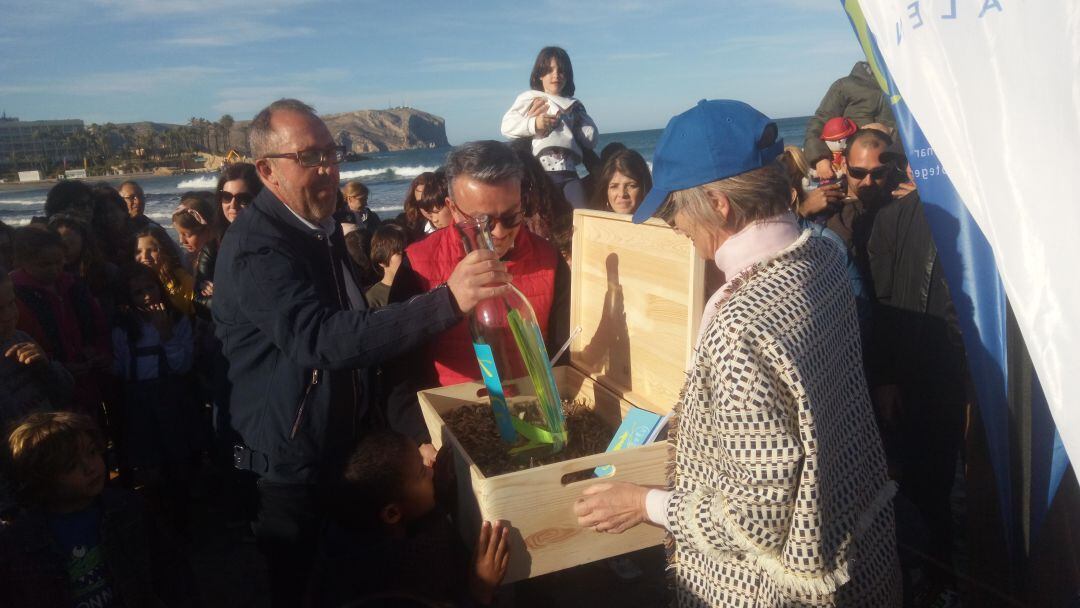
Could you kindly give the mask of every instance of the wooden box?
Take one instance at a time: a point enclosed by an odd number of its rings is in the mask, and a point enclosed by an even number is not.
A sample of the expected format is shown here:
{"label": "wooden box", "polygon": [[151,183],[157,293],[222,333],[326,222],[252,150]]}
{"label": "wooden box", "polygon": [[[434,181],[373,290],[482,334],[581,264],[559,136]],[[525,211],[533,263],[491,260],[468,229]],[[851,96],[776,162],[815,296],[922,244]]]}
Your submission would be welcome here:
{"label": "wooden box", "polygon": [[[555,367],[556,380],[564,399],[584,399],[610,426],[613,434],[631,405],[664,414],[675,404],[685,378],[685,371],[704,304],[704,262],[695,256],[691,242],[657,220],[635,226],[627,215],[581,210],[575,212],[572,268],[571,327],[582,326],[582,331],[571,344],[570,366]],[[435,447],[449,446],[455,456],[461,531],[467,543],[475,543],[481,521],[505,520],[511,525],[512,556],[505,582],[509,583],[662,543],[663,530],[644,524],[620,535],[598,533],[578,527],[572,508],[584,488],[599,482],[624,481],[647,485],[666,484],[667,441],[610,453],[604,453],[492,477],[485,477],[444,422],[442,415],[464,405],[487,402],[481,382],[421,391],[417,396]],[[615,471],[606,477],[566,483],[565,476],[609,464]]]}

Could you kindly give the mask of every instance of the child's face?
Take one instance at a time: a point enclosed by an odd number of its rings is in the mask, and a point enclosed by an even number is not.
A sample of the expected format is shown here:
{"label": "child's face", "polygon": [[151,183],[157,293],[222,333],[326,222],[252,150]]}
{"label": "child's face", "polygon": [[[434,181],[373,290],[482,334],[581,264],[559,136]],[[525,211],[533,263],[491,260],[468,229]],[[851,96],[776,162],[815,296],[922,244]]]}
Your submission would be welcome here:
{"label": "child's face", "polygon": [[12,281],[5,277],[0,283],[0,342],[5,341],[11,337],[16,329],[19,316],[17,303]]}
{"label": "child's face", "polygon": [[174,224],[177,231],[180,243],[186,250],[192,253],[196,253],[206,244],[205,231],[191,231],[180,227]]}
{"label": "child's face", "polygon": [[63,240],[66,252],[65,259],[67,263],[74,263],[78,261],[81,256],[83,247],[83,240],[81,234],[76,230],[67,226],[61,226],[56,230]]}
{"label": "child's face", "polygon": [[347,195],[344,197],[349,208],[354,211],[359,211],[365,208],[367,205],[368,194],[355,194],[351,195]]}
{"label": "child's face", "polygon": [[453,216],[451,211],[449,205],[442,205],[441,207],[437,207],[430,211],[420,209],[422,215],[437,229],[445,228],[453,224]]}
{"label": "child's face", "polygon": [[410,464],[406,469],[406,474],[399,503],[403,516],[403,520],[407,522],[418,518],[430,512],[436,506],[435,491],[433,480],[433,470],[423,464],[423,460],[418,450],[411,450]]}
{"label": "child's face", "polygon": [[159,270],[163,267],[164,263],[160,245],[155,238],[148,236],[143,236],[138,239],[136,244],[135,257],[136,261],[151,268]]}
{"label": "child's face", "polygon": [[144,278],[136,278],[130,282],[129,291],[131,301],[137,308],[146,309],[159,305],[162,301],[161,293],[156,283]]}
{"label": "child's face", "polygon": [[99,446],[88,435],[80,435],[79,456],[70,470],[60,475],[56,482],[56,503],[68,505],[91,501],[102,493],[106,479],[106,467],[103,455]]}
{"label": "child's face", "polygon": [[23,263],[22,269],[37,281],[47,284],[55,283],[63,270],[65,254],[64,249],[60,247],[49,247],[37,253],[34,258]]}
{"label": "child's face", "polygon": [[561,95],[568,75],[561,70],[556,59],[552,58],[549,64],[548,72],[540,77],[544,92],[553,95]]}

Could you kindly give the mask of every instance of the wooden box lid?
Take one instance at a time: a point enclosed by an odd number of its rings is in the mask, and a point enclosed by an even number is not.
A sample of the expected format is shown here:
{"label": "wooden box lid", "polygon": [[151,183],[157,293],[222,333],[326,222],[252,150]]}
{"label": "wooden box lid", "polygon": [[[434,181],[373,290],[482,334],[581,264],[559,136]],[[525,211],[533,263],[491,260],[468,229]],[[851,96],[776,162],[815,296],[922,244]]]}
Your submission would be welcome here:
{"label": "wooden box lid", "polygon": [[667,414],[678,399],[704,307],[704,261],[697,257],[690,240],[676,233],[664,222],[654,219],[642,224],[633,224],[630,215],[576,209],[574,216],[571,300],[571,327],[581,326],[582,332],[571,342],[570,364],[632,404],[657,413]]}

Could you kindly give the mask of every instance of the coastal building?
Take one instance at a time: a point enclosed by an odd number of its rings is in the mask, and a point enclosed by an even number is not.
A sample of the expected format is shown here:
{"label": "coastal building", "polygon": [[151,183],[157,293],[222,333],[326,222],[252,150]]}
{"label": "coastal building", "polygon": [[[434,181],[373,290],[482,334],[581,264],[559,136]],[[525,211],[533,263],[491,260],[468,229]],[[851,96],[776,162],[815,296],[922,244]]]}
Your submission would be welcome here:
{"label": "coastal building", "polygon": [[83,121],[77,119],[59,120],[23,121],[0,113],[0,172],[10,172],[22,169],[35,169],[64,162],[81,164],[83,152],[83,138],[78,136],[86,130]]}

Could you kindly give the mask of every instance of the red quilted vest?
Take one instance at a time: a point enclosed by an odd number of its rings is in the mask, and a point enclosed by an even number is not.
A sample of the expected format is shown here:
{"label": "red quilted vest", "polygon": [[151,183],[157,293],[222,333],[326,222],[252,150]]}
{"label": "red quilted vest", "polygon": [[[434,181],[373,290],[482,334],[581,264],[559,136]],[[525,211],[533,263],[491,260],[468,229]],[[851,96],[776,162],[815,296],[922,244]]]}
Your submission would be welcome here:
{"label": "red quilted vest", "polygon": [[[556,249],[544,239],[530,232],[523,226],[518,232],[513,247],[503,260],[513,278],[513,285],[526,296],[532,306],[545,339],[548,337],[548,323],[554,295],[555,271],[559,255]],[[463,320],[434,338],[428,345],[428,360],[432,362],[439,387],[480,380],[481,375],[474,351],[467,320]],[[417,275],[420,285],[425,291],[445,282],[465,254],[462,239],[455,228],[439,229],[423,240],[408,247],[406,251],[413,272]]]}

